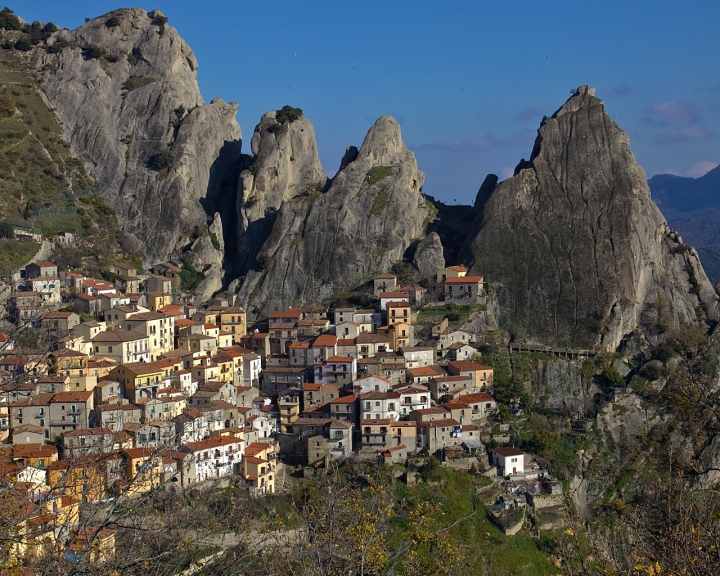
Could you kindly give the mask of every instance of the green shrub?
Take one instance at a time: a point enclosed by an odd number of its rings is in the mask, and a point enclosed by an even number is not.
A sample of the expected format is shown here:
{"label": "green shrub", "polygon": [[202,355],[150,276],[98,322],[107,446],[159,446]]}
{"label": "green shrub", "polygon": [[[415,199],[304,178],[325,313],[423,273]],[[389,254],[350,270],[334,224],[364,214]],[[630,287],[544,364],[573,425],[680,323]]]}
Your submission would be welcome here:
{"label": "green shrub", "polygon": [[104,56],[105,54],[104,50],[100,47],[93,44],[89,44],[83,47],[82,54],[87,59],[98,59]]}
{"label": "green shrub", "polygon": [[150,157],[147,162],[147,167],[158,172],[169,169],[176,160],[175,156],[170,150],[164,150]]}
{"label": "green shrub", "polygon": [[59,29],[55,24],[51,23],[46,24],[36,21],[23,30],[27,33],[32,44],[36,45],[48,39],[52,33],[58,31]]}
{"label": "green shrub", "polygon": [[261,253],[256,258],[256,265],[259,271],[264,271],[268,269],[272,261],[272,257],[266,253]]}
{"label": "green shrub", "polygon": [[165,26],[168,22],[168,18],[163,15],[158,15],[153,19],[151,23],[159,27],[159,35],[163,37],[165,30]]}
{"label": "green shrub", "polygon": [[251,196],[244,201],[243,206],[244,208],[249,209],[250,209],[255,206],[258,202],[258,198],[255,196]]}
{"label": "green shrub", "polygon": [[13,12],[10,8],[6,7],[0,11],[0,28],[8,30],[22,30],[22,24],[19,18]]}
{"label": "green shrub", "polygon": [[46,47],[46,51],[51,54],[61,53],[64,49],[69,47],[72,48],[76,47],[76,43],[63,40],[56,41],[51,45]]}
{"label": "green shrub", "polygon": [[214,232],[210,232],[209,237],[210,235],[211,242],[213,246],[216,250],[220,250],[220,244],[218,240],[217,236]]}
{"label": "green shrub", "polygon": [[15,100],[11,94],[6,93],[2,92],[4,93],[0,93],[0,117],[8,118],[13,116],[15,112],[16,106]]}
{"label": "green shrub", "polygon": [[105,21],[105,26],[108,28],[113,28],[119,26],[121,22],[120,18],[116,15],[113,15]]}
{"label": "green shrub", "polygon": [[276,121],[280,124],[291,123],[297,120],[303,116],[303,111],[299,108],[295,108],[288,105],[284,105],[281,109],[276,111]]}
{"label": "green shrub", "polygon": [[142,87],[146,86],[155,82],[154,78],[136,75],[131,75],[128,79],[123,85],[124,89],[129,92]]}
{"label": "green shrub", "polygon": [[14,226],[10,222],[4,221],[0,221],[0,238],[9,239],[14,238]]}
{"label": "green shrub", "polygon": [[625,382],[623,378],[620,374],[616,367],[612,364],[611,364],[605,368],[602,373],[601,376],[603,383],[606,387],[625,387]]}
{"label": "green shrub", "polygon": [[179,275],[183,289],[188,291],[192,291],[199,285],[203,278],[200,272],[198,272],[190,262],[184,262],[181,268],[181,271]]}
{"label": "green shrub", "polygon": [[26,52],[31,50],[32,44],[29,38],[24,35],[15,42],[14,47],[17,50],[24,51]]}

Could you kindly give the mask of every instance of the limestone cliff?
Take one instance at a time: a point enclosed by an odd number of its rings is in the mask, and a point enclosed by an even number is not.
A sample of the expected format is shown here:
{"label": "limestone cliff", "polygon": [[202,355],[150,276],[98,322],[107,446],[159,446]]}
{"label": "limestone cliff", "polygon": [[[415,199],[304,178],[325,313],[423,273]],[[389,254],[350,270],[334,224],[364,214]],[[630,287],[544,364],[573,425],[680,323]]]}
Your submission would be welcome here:
{"label": "limestone cliff", "polygon": [[502,327],[510,331],[516,339],[556,346],[587,347],[598,345],[614,351],[625,337],[638,328],[651,339],[664,329],[718,316],[718,297],[701,267],[695,250],[685,245],[668,226],[650,196],[646,176],[630,151],[628,136],[607,116],[602,101],[594,96],[594,89],[583,86],[550,118],[542,123],[530,160],[519,165],[514,176],[493,188],[483,207],[479,232],[467,242],[466,251],[473,273],[483,274],[497,285]]}
{"label": "limestone cliff", "polygon": [[[73,153],[83,159],[108,203],[116,212],[122,231],[149,264],[166,259],[173,250],[189,243],[198,225],[207,234],[206,224],[213,222],[213,201],[206,199],[218,186],[225,173],[233,168],[240,155],[240,129],[235,119],[237,104],[216,100],[204,105],[196,80],[197,62],[191,50],[159,11],[148,12],[135,8],[115,11],[90,21],[73,31],[61,30],[48,40],[49,48],[38,51],[37,63],[43,89],[62,120],[65,138],[71,143]],[[223,254],[216,250],[217,254],[204,263],[219,269]],[[206,202],[207,214],[200,201]]]}
{"label": "limestone cliff", "polygon": [[[258,254],[254,268],[248,271],[239,294],[241,303],[257,314],[308,301],[324,299],[365,282],[374,274],[386,271],[403,257],[411,243],[423,237],[432,208],[420,192],[425,177],[418,169],[414,155],[403,144],[398,123],[391,117],[381,117],[368,133],[360,150],[350,147],[341,162],[341,168],[329,184],[324,183],[310,124],[298,121],[284,124],[278,129],[271,114],[264,117],[253,139],[253,148],[257,156],[249,172],[242,174],[244,192],[239,200],[245,224],[244,234],[264,218],[269,231]],[[259,178],[263,177],[262,191]]]}

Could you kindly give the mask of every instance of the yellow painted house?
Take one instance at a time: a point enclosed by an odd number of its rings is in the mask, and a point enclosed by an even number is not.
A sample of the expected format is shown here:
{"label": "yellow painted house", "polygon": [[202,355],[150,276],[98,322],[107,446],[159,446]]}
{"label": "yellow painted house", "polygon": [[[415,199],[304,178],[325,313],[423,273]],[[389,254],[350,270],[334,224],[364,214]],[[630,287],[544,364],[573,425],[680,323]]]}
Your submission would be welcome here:
{"label": "yellow painted house", "polygon": [[245,485],[250,489],[251,495],[258,496],[275,493],[276,459],[276,449],[274,444],[255,442],[249,445],[245,450],[242,460],[242,472]]}
{"label": "yellow painted house", "polygon": [[110,372],[110,378],[119,382],[125,386],[126,395],[131,402],[135,402],[136,398],[153,398],[157,396],[157,391],[161,386],[163,378],[163,368],[152,363],[137,362],[139,363],[120,364]]}
{"label": "yellow painted house", "polygon": [[125,463],[126,479],[127,484],[126,493],[130,495],[145,493],[160,486],[164,480],[164,476],[162,462],[162,455],[155,450],[150,448],[133,448],[122,451],[122,455]]}

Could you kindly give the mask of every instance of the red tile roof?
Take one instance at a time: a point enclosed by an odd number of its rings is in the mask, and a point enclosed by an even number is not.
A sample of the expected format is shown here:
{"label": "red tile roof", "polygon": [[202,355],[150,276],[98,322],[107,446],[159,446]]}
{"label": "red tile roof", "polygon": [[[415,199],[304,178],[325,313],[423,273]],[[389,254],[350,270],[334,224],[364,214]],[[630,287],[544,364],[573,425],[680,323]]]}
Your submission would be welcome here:
{"label": "red tile roof", "polygon": [[494,452],[504,457],[525,455],[522,451],[516,448],[512,447],[500,447],[494,449]]}
{"label": "red tile roof", "polygon": [[446,284],[474,284],[483,282],[483,276],[466,276],[462,277],[447,278],[445,281]]}
{"label": "red tile roof", "polygon": [[313,347],[332,347],[336,346],[337,342],[337,336],[329,334],[322,334],[315,339],[313,343]]}

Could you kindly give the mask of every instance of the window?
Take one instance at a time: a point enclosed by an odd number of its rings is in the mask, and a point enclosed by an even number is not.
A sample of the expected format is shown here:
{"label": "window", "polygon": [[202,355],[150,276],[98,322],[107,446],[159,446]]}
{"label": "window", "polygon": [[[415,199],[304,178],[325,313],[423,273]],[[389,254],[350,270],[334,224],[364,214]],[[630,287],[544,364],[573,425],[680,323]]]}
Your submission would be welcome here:
{"label": "window", "polygon": [[108,353],[112,353],[113,352],[113,348],[114,347],[110,346],[108,348]]}
{"label": "window", "polygon": [[389,403],[388,406],[388,410],[390,411],[394,411],[395,409],[395,404],[393,403]]}

